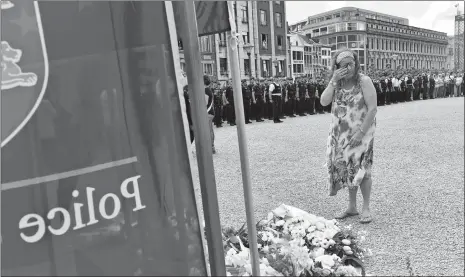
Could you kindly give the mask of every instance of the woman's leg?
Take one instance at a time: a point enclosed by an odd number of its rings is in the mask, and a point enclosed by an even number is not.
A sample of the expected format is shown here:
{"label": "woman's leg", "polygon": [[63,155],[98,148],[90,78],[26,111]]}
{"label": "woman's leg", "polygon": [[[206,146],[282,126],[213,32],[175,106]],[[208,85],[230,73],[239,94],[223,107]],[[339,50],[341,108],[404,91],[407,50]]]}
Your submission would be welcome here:
{"label": "woman's leg", "polygon": [[364,217],[365,218],[371,217],[370,204],[370,200],[372,184],[372,180],[371,176],[369,177],[365,177],[360,186],[363,198],[363,205],[361,217],[363,221]]}
{"label": "woman's leg", "polygon": [[356,187],[352,189],[349,189],[349,202],[347,210],[345,211],[341,214],[335,217],[337,219],[343,219],[352,216],[358,215],[357,206],[356,204],[358,187]]}

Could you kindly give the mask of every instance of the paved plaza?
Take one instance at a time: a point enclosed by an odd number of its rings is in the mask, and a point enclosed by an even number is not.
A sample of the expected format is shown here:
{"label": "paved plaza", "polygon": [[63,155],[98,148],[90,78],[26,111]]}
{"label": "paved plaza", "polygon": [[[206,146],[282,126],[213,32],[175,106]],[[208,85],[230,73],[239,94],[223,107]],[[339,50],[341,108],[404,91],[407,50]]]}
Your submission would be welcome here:
{"label": "paved plaza", "polygon": [[[376,219],[368,225],[361,225],[356,218],[341,220],[345,224],[352,224],[355,230],[368,230],[366,246],[372,250],[373,256],[367,260],[367,273],[378,275],[463,275],[464,233],[464,98],[447,98],[398,104],[378,108],[373,176],[372,211]],[[329,114],[294,118],[287,118],[283,124],[274,124],[269,121],[246,125],[256,219],[265,217],[268,212],[282,203],[288,204],[326,218],[332,218],[347,207],[347,190],[340,191],[336,197],[329,197],[327,191],[324,153],[330,118]],[[228,126],[219,129],[215,128],[217,153],[214,160],[222,225],[239,226],[246,221],[236,128]],[[200,194],[197,168],[194,160],[194,177],[197,193]],[[358,206],[361,211],[362,199],[360,193]]]}

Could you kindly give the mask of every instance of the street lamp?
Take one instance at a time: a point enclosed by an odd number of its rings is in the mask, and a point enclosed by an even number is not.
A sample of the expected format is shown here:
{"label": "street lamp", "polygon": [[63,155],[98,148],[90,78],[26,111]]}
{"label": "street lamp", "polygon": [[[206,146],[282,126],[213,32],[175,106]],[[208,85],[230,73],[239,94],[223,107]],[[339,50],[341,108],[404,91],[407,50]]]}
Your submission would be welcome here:
{"label": "street lamp", "polygon": [[248,69],[249,79],[253,78],[252,77],[251,70],[252,65],[251,60],[251,53],[253,46],[252,44],[246,44],[244,45],[243,46],[243,50],[247,53],[248,59],[248,63],[249,67]]}

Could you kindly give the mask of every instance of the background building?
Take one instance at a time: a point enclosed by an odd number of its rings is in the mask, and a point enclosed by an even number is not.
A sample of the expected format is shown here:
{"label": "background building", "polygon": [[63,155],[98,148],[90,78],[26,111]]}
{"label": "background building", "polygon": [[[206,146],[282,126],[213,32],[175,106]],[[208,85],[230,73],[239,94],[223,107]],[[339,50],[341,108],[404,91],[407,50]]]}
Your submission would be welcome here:
{"label": "background building", "polygon": [[296,33],[288,34],[290,47],[290,64],[291,76],[294,78],[305,76],[310,77],[322,77],[322,73],[326,71],[330,63],[331,56],[330,55],[330,47],[317,43],[306,36]]}
{"label": "background building", "polygon": [[330,45],[332,53],[341,48],[346,47],[358,52],[362,70],[366,70],[369,66],[375,69],[382,69],[399,66],[421,68],[444,68],[446,64],[447,33],[408,26],[408,19],[352,7],[345,7],[309,17],[306,21],[301,21],[290,26],[291,31],[295,31],[305,35],[322,44]]}
{"label": "background building", "polygon": [[[239,37],[239,59],[240,63],[241,79],[275,77],[287,77],[291,75],[288,71],[288,58],[287,27],[285,5],[284,1],[233,1],[235,23],[238,29]],[[228,33],[223,33],[199,38],[203,70],[204,74],[216,76],[221,81],[225,81],[231,78],[230,72],[229,47],[227,40]],[[182,41],[180,45],[181,68],[184,69],[185,63],[182,48]]]}

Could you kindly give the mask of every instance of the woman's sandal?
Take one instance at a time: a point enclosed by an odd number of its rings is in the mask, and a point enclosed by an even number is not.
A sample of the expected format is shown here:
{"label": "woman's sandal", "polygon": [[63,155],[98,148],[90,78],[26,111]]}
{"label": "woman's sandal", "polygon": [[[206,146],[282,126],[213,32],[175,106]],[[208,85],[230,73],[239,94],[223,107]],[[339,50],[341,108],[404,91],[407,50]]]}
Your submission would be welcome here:
{"label": "woman's sandal", "polygon": [[359,212],[351,213],[350,213],[346,211],[340,215],[336,216],[335,219],[344,219],[350,217],[359,215]]}
{"label": "woman's sandal", "polygon": [[369,216],[365,216],[360,219],[360,223],[365,224],[372,222],[373,220],[372,216],[371,215]]}

